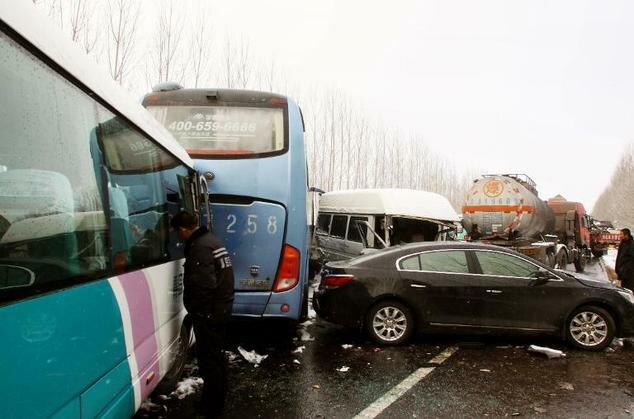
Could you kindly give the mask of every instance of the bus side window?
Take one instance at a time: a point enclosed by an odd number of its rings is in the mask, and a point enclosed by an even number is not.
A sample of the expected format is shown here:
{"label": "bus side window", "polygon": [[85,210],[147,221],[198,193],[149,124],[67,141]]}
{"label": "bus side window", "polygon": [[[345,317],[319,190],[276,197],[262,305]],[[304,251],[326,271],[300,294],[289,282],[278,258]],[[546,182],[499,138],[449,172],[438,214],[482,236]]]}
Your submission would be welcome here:
{"label": "bus side window", "polygon": [[[91,154],[91,141],[97,121],[97,102],[4,34],[0,32],[0,77],[2,93],[0,97],[0,167],[0,279],[0,301],[15,301],[39,293],[71,286],[77,283],[102,278],[111,268],[109,255],[107,219],[102,202],[104,195],[96,176],[95,163]],[[15,205],[15,197],[19,197],[19,205]]]}
{"label": "bus side window", "polygon": [[[179,164],[176,159],[130,126],[126,121],[101,108],[99,114],[101,121],[99,129],[110,187],[117,190],[117,196],[123,196],[124,203],[119,204],[114,200],[110,200],[110,213],[116,215],[115,206],[125,209],[127,213],[112,217],[112,237],[129,237],[128,241],[122,240],[114,241],[115,253],[123,255],[127,258],[126,268],[137,268],[183,257],[182,250],[177,244],[177,238],[169,227],[169,218],[181,209],[182,196],[184,191],[181,179],[187,179],[187,168]],[[116,195],[111,192],[110,196]]]}

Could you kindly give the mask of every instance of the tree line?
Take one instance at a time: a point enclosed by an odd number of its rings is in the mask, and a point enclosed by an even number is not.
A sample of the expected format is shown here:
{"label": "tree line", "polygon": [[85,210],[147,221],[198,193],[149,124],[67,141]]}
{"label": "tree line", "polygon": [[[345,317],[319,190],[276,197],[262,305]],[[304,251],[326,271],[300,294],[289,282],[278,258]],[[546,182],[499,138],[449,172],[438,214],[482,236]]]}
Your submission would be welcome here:
{"label": "tree line", "polygon": [[593,209],[592,213],[595,218],[614,222],[615,226],[621,228],[625,227],[634,228],[634,207],[633,203],[634,191],[634,142],[631,142],[626,148],[613,174],[610,182],[599,197]]}
{"label": "tree line", "polygon": [[154,9],[142,8],[139,0],[31,0],[40,8],[77,44],[100,65],[105,68],[116,82],[137,95],[149,91],[153,85],[167,81],[175,81],[187,87],[209,87],[263,90],[287,95],[297,100],[302,109],[306,128],[306,138],[311,185],[327,191],[352,188],[394,187],[420,189],[440,193],[449,199],[456,209],[460,210],[475,174],[472,170],[455,166],[447,157],[433,151],[419,133],[405,131],[376,118],[360,103],[339,90],[312,84],[305,80],[292,80],[273,58],[263,59],[258,56],[248,39],[237,33],[216,34],[211,13],[199,9],[189,14],[173,0],[152,1]]}

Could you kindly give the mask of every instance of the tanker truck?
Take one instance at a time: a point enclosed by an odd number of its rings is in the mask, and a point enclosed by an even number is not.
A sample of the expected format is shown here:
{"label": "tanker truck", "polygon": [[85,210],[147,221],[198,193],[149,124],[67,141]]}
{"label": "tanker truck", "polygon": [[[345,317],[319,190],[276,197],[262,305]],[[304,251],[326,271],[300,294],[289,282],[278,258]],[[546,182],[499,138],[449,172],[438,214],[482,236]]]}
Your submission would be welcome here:
{"label": "tanker truck", "polygon": [[474,181],[462,210],[464,227],[473,235],[477,223],[478,236],[477,240],[492,244],[513,248],[518,251],[550,266],[564,268],[570,253],[565,244],[559,243],[555,229],[555,216],[552,210],[538,195],[535,182],[526,174],[504,174],[502,175],[484,175]]}

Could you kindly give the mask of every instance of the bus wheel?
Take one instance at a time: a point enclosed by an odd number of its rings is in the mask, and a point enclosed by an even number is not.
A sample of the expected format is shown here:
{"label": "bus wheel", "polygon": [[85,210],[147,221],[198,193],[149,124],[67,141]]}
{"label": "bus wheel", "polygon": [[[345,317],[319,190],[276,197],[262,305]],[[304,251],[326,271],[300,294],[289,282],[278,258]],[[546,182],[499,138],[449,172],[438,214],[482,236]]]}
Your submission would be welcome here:
{"label": "bus wheel", "polygon": [[193,339],[192,327],[187,318],[186,318],[182,325],[178,341],[172,350],[174,362],[161,381],[157,386],[156,391],[160,394],[168,394],[173,391],[181,377],[190,354],[190,350],[192,346],[192,337]]}

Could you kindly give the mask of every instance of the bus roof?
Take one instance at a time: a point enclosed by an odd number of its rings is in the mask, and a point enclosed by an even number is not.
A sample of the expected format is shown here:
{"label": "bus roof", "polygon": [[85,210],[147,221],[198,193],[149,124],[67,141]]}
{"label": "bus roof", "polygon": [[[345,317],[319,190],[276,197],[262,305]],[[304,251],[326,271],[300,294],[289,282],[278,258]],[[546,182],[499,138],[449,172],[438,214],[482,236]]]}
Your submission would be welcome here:
{"label": "bus roof", "polygon": [[202,88],[186,89],[172,83],[174,87],[164,90],[159,86],[155,86],[153,92],[147,94],[143,101],[145,106],[160,105],[180,105],[201,106],[213,104],[213,102],[235,103],[259,105],[270,104],[282,104],[288,102],[285,96],[274,93],[248,90],[230,89]]}
{"label": "bus roof", "polygon": [[84,54],[78,48],[72,41],[61,34],[58,28],[54,27],[31,3],[22,1],[16,2],[0,2],[0,20],[76,79],[88,89],[119,112],[131,122],[191,168],[193,168],[193,162],[187,153],[164,127],[153,118],[135,99],[116,83]]}
{"label": "bus roof", "polygon": [[356,214],[380,214],[415,218],[456,222],[460,222],[460,217],[446,198],[441,195],[431,192],[408,189],[359,189],[355,190],[344,190],[328,192],[321,196],[319,210],[325,212]]}

